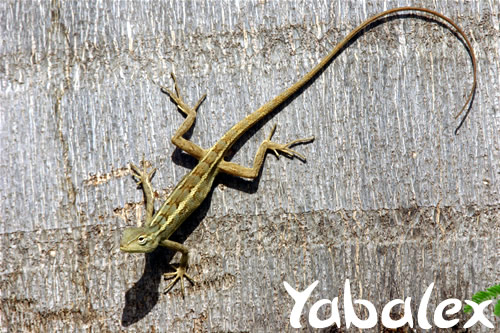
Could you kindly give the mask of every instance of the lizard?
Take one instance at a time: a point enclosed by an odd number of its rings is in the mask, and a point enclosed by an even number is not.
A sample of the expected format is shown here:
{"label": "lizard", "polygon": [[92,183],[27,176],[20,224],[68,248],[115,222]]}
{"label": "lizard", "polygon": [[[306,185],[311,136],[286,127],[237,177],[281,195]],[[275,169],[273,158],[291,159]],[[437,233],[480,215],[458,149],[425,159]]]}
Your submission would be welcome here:
{"label": "lizard", "polygon": [[274,124],[270,133],[257,150],[252,167],[246,167],[224,159],[232,145],[249,129],[284,103],[321,73],[352,39],[371,24],[383,17],[402,11],[413,11],[427,13],[446,21],[459,33],[468,49],[473,69],[473,83],[465,103],[455,118],[467,110],[455,132],[456,134],[470,112],[476,88],[476,77],[477,67],[473,48],[465,33],[451,19],[433,10],[419,7],[399,7],[384,11],[367,19],[354,29],[342,40],[311,70],[291,86],[230,128],[210,149],[204,149],[182,136],[193,126],[199,108],[206,97],[205,93],[192,108],[182,99],[175,75],[171,73],[175,88],[175,92],[161,86],[161,91],[169,96],[179,110],[186,118],[171,139],[173,144],[198,160],[198,164],[180,181],[157,212],[154,214],[154,198],[151,181],[156,169],[149,172],[145,164],[142,170],[131,163],[131,169],[134,176],[138,178],[137,184],[142,186],[146,209],[145,226],[125,228],[120,243],[120,249],[125,252],[138,253],[150,253],[160,246],[181,253],[180,261],[174,271],[163,274],[165,279],[172,280],[164,290],[166,294],[180,279],[182,296],[184,296],[184,278],[194,285],[194,281],[187,273],[189,249],[182,244],[168,239],[193,212],[200,206],[211,190],[215,177],[221,172],[242,178],[255,179],[259,174],[268,151],[273,151],[279,159],[279,153],[306,161],[305,157],[290,147],[314,141],[314,137],[294,140],[285,144],[276,143],[271,140],[276,128]]}

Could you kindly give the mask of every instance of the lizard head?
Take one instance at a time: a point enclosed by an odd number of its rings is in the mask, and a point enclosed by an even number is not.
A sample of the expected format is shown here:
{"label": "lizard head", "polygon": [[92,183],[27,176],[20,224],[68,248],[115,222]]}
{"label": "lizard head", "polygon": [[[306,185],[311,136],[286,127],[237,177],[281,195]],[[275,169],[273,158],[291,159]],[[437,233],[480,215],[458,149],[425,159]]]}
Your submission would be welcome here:
{"label": "lizard head", "polygon": [[159,243],[160,237],[156,237],[155,231],[148,228],[140,227],[134,227],[125,229],[122,235],[120,246],[120,250],[125,252],[140,253],[149,253],[155,250]]}

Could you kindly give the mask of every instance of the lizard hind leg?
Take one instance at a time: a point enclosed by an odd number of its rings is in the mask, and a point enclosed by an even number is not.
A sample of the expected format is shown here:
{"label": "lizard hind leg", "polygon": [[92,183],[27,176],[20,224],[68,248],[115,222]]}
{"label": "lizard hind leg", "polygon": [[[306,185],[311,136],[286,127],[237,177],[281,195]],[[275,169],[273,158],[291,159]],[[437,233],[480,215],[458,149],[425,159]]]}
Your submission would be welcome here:
{"label": "lizard hind leg", "polygon": [[163,87],[161,89],[164,93],[168,94],[178,107],[181,112],[185,114],[188,118],[191,116],[193,122],[196,115],[197,110],[206,97],[206,93],[199,99],[197,103],[194,107],[190,107],[186,104],[181,96],[177,81],[174,73],[171,73],[171,76],[174,82],[175,89],[175,93],[167,88]]}
{"label": "lizard hind leg", "polygon": [[314,140],[314,136],[294,140],[284,144],[282,144],[271,141],[273,135],[276,129],[276,125],[274,125],[269,135],[261,144],[254,158],[253,166],[249,168],[232,162],[225,161],[223,160],[219,165],[220,170],[228,174],[245,178],[254,179],[258,176],[264,161],[265,156],[268,150],[273,151],[279,159],[279,152],[292,158],[296,157],[304,161],[306,160],[305,156],[290,148],[295,145],[308,143]]}
{"label": "lizard hind leg", "polygon": [[171,76],[174,82],[175,88],[175,93],[164,87],[161,88],[162,92],[167,93],[177,107],[186,117],[184,121],[175,133],[171,140],[174,145],[197,159],[201,159],[205,155],[206,151],[202,148],[194,143],[182,137],[193,125],[197,115],[197,111],[201,104],[206,99],[206,94],[203,95],[198,101],[194,107],[190,107],[183,99],[181,96],[177,81],[175,75],[171,72]]}
{"label": "lizard hind leg", "polygon": [[266,144],[266,149],[273,151],[275,155],[279,158],[279,152],[283,153],[292,158],[297,157],[303,161],[307,161],[306,160],[305,156],[290,148],[293,146],[300,144],[312,142],[316,138],[313,136],[306,138],[297,139],[289,142],[285,144],[281,144],[271,141],[272,136],[273,136],[277,126],[277,124],[275,124],[272,129],[268,137],[263,143],[263,145]]}

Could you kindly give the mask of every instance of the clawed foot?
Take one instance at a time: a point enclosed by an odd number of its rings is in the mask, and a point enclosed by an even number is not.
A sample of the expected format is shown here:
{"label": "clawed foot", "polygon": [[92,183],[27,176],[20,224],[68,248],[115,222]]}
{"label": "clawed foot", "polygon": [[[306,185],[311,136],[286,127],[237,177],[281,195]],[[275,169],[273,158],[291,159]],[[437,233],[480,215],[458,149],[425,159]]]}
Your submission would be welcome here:
{"label": "clawed foot", "polygon": [[169,284],[164,290],[164,294],[168,292],[175,284],[178,280],[180,280],[181,286],[181,291],[183,298],[185,294],[184,279],[185,278],[194,286],[195,282],[186,272],[187,267],[185,266],[179,265],[177,268],[172,266],[176,271],[174,272],[167,273],[163,274],[165,280],[168,280],[173,279]]}
{"label": "clawed foot", "polygon": [[305,156],[290,148],[292,146],[299,144],[307,143],[312,141],[316,138],[313,136],[307,138],[297,139],[290,142],[286,144],[281,144],[270,141],[276,129],[276,123],[272,129],[267,139],[266,140],[268,149],[274,152],[278,159],[279,157],[279,152],[283,153],[290,157],[297,157],[303,161],[307,161],[306,160]]}
{"label": "clawed foot", "polygon": [[132,171],[133,176],[137,178],[138,179],[137,184],[138,187],[145,184],[149,183],[150,184],[153,177],[157,169],[155,168],[150,172],[147,171],[148,169],[145,162],[141,162],[142,168],[142,170],[138,167],[132,163],[130,164]]}
{"label": "clawed foot", "polygon": [[146,162],[141,161],[142,169],[141,169],[132,163],[130,165],[132,171],[132,175],[138,179],[137,184],[138,188],[142,187],[144,195],[146,214],[145,219],[147,224],[151,221],[154,211],[154,199],[153,190],[151,182],[152,178],[156,172],[156,168],[149,172]]}
{"label": "clawed foot", "polygon": [[196,105],[192,108],[187,105],[183,100],[181,96],[180,92],[175,75],[171,72],[171,76],[174,82],[175,88],[175,93],[168,89],[169,88],[162,87],[161,90],[165,93],[167,93],[170,97],[177,105],[181,112],[182,112],[186,115],[188,115],[192,113],[196,114],[196,112],[198,108],[204,100],[206,98],[206,94],[203,95],[198,101]]}

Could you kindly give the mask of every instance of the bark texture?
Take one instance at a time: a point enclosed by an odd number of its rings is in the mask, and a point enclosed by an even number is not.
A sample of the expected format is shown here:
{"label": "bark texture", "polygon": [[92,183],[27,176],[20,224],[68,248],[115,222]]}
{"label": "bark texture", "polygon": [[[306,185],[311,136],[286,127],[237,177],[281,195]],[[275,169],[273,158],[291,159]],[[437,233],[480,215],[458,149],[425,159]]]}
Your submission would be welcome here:
{"label": "bark texture", "polygon": [[[165,296],[161,274],[170,270],[167,264],[179,258],[162,249],[149,255],[120,253],[118,246],[122,229],[142,222],[142,194],[131,177],[128,164],[144,160],[159,168],[154,179],[158,205],[196,161],[176,150],[169,140],[183,119],[167,96],[160,92],[161,85],[173,88],[169,72],[175,72],[184,98],[194,104],[204,92],[209,96],[200,109],[191,140],[206,148],[215,143],[233,124],[285,89],[316,64],[342,37],[369,16],[389,8],[407,5],[404,1],[312,1],[106,1],[0,2],[1,24],[0,117],[0,324],[3,332],[108,331],[152,332],[225,331],[292,331],[288,318],[294,302],[284,289],[283,280],[301,291],[317,279],[321,281],[303,310],[302,325],[307,330],[308,309],[320,298],[343,300],[345,279],[350,279],[353,297],[372,301],[379,313],[390,299],[412,297],[413,318],[425,289],[434,281],[430,310],[447,298],[470,299],[471,295],[498,282],[499,222],[500,96],[499,1],[421,1],[421,6],[431,8],[455,20],[470,37],[478,60],[479,84],[470,115],[457,137],[453,132],[459,121],[452,117],[460,109],[472,81],[469,54],[454,32],[427,15],[397,15],[367,29],[306,89],[276,115],[253,130],[235,148],[234,161],[250,166],[257,148],[275,122],[279,124],[274,139],[283,142],[315,134],[317,141],[296,148],[308,157],[307,163],[268,156],[259,180],[251,182],[227,176],[219,177],[212,195],[174,237],[191,249],[190,272],[198,281],[183,299],[178,286]],[[331,311],[324,306],[319,317],[326,318]],[[459,312],[460,328],[469,316]]]}

